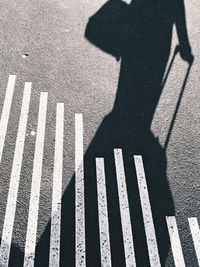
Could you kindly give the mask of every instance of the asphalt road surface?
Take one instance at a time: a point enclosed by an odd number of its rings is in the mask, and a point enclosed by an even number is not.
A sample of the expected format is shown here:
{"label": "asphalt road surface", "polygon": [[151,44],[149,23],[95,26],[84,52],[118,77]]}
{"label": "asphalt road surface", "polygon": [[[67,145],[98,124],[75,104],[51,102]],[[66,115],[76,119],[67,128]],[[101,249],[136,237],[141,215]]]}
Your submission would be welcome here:
{"label": "asphalt road surface", "polygon": [[[199,18],[200,2],[192,0],[185,2],[186,26],[184,22],[184,7],[182,1],[134,1],[126,10],[128,15],[124,15],[122,9],[113,46],[105,47],[106,39],[113,35],[104,34],[104,23],[108,27],[111,12],[118,10],[115,3],[106,4],[105,9],[100,15],[102,27],[97,27],[93,29],[102,40],[102,47],[98,47],[87,40],[94,37],[90,31],[85,39],[85,32],[88,21],[106,2],[102,0],[34,0],[6,1],[2,0],[0,22],[0,115],[0,231],[1,235],[0,260],[0,267],[40,266],[95,267],[99,266],[134,267],[157,267],[161,266],[194,267],[200,266],[200,180],[200,120],[199,67],[200,25]],[[129,37],[118,36],[124,21],[129,21],[126,28]],[[181,52],[174,55],[175,47],[181,42]],[[188,71],[191,55],[189,43],[192,49],[194,60]],[[119,43],[122,53],[116,54]]]}

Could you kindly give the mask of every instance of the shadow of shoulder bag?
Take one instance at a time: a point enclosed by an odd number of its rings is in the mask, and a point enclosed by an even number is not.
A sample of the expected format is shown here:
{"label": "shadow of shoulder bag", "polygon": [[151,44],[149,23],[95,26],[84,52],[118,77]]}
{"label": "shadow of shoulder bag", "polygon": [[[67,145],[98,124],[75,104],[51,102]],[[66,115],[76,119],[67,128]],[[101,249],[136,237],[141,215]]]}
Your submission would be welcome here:
{"label": "shadow of shoulder bag", "polygon": [[120,57],[125,48],[125,44],[126,36],[129,26],[129,5],[124,2],[120,0],[110,0],[104,4],[94,15],[90,17],[88,23],[86,27],[85,36],[87,40],[100,49],[109,54],[115,57]]}

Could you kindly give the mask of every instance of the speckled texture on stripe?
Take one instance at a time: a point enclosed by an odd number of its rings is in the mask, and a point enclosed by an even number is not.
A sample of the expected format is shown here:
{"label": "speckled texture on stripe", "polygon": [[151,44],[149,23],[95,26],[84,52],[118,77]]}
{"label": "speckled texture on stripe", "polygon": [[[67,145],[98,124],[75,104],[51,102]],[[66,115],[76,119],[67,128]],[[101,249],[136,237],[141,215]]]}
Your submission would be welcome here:
{"label": "speckled texture on stripe", "polygon": [[115,162],[116,168],[117,179],[118,189],[119,199],[121,218],[123,236],[125,255],[126,266],[131,267],[136,267],[135,256],[133,240],[133,236],[131,223],[130,216],[128,197],[127,190],[126,181],[123,162],[122,151],[121,149],[114,149]]}
{"label": "speckled texture on stripe", "polygon": [[140,156],[134,156],[134,158],[136,169],[138,185],[142,208],[143,217],[144,223],[147,242],[150,262],[151,267],[161,267],[160,259],[158,249],[154,225],[151,208],[148,191],[145,174],[143,164],[142,157]]}
{"label": "speckled texture on stripe", "polygon": [[75,199],[76,203],[75,208],[76,238],[76,245],[75,249],[76,257],[76,267],[84,267],[86,263],[84,262],[86,261],[85,254],[85,214],[84,185],[84,176],[83,153],[83,119],[82,114],[75,114]]}
{"label": "speckled texture on stripe", "polygon": [[109,227],[108,214],[107,205],[106,184],[105,180],[105,176],[104,159],[102,158],[96,158],[96,164],[97,182],[98,202],[99,225],[100,239],[101,260],[101,266],[106,267],[111,267],[111,255],[110,246]]}

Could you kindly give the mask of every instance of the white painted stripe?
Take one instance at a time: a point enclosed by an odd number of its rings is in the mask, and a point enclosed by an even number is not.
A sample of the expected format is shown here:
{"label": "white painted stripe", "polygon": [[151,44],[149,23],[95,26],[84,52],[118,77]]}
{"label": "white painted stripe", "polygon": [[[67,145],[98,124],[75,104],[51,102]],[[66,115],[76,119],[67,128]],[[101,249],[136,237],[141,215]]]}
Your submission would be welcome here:
{"label": "white painted stripe", "polygon": [[133,240],[133,236],[131,222],[130,215],[128,198],[126,182],[124,167],[123,162],[122,150],[120,149],[114,149],[114,153],[116,169],[117,183],[118,187],[119,201],[121,218],[122,228],[123,238],[124,244],[125,256],[126,266],[131,267],[135,267],[136,265],[134,247]]}
{"label": "white painted stripe", "polygon": [[9,75],[8,83],[3,106],[0,123],[0,163],[1,161],[3,150],[5,139],[6,134],[7,130],[8,121],[10,113],[12,101],[14,89],[16,77],[16,75]]}
{"label": "white painted stripe", "polygon": [[23,267],[29,267],[34,266],[35,251],[36,239],[37,229],[38,213],[39,203],[40,189],[42,169],[43,157],[44,142],[45,130],[46,117],[47,105],[47,101],[48,93],[42,92],[40,98],[40,104],[39,109],[36,141],[34,159],[33,167],[32,182],[31,189],[30,202],[28,220],[25,249],[24,263]]}
{"label": "white painted stripe", "polygon": [[178,267],[185,267],[185,264],[182,250],[181,243],[178,231],[177,223],[176,222],[176,218],[173,216],[169,216],[165,218],[167,223],[168,229],[171,245],[173,255],[174,259],[175,266]]}
{"label": "white painted stripe", "polygon": [[51,226],[50,245],[49,266],[52,267],[59,267],[60,265],[60,244],[61,222],[61,207],[62,187],[62,183],[63,161],[63,145],[64,123],[64,105],[63,103],[57,103],[56,128],[55,146],[54,165],[53,186],[52,205]]}
{"label": "white painted stripe", "polygon": [[82,114],[75,114],[75,214],[76,242],[75,246],[76,252],[76,267],[81,267],[86,266],[85,245],[85,211],[84,188],[84,173],[83,150],[83,118]]}
{"label": "white painted stripe", "polygon": [[15,149],[11,175],[9,190],[7,203],[5,216],[3,229],[1,245],[0,250],[0,259],[1,267],[6,267],[8,266],[10,251],[14,220],[16,208],[17,197],[19,184],[23,153],[26,129],[28,116],[31,91],[31,83],[25,83],[24,93],[23,96],[22,105],[19,124],[17,136]]}
{"label": "white painted stripe", "polygon": [[189,223],[192,236],[193,240],[196,253],[199,267],[200,265],[200,230],[197,218],[195,217],[191,218],[188,218]]}
{"label": "white painted stripe", "polygon": [[100,243],[101,257],[101,266],[111,267],[111,257],[110,247],[109,226],[108,217],[107,202],[106,185],[105,180],[105,176],[104,159],[102,158],[96,158],[96,163],[97,183],[98,203],[99,224]]}
{"label": "white painted stripe", "polygon": [[147,242],[150,264],[151,267],[160,267],[161,265],[160,260],[157,243],[155,231],[152,214],[149,196],[146,180],[143,164],[142,157],[137,155],[135,157],[134,155],[134,160],[136,169],[137,179],[140,197],[142,209],[144,224]]}

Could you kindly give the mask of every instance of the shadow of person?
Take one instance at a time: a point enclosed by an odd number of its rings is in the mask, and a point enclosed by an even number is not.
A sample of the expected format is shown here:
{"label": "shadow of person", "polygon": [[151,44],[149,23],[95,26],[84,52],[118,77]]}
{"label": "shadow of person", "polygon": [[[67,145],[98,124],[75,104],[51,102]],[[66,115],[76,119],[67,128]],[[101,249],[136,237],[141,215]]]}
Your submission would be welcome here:
{"label": "shadow of person", "polygon": [[[137,266],[142,267],[150,266],[141,206],[133,155],[142,155],[143,159],[155,229],[161,265],[165,266],[169,248],[169,239],[165,217],[175,215],[173,201],[168,183],[166,172],[167,165],[166,152],[152,133],[150,129],[154,113],[162,91],[162,83],[171,48],[172,28],[175,23],[179,40],[181,58],[189,62],[193,59],[187,35],[183,0],[136,0],[125,7],[125,13],[116,3],[120,0],[111,0],[102,7],[96,14],[103,24],[96,24],[93,30],[86,31],[86,36],[88,40],[104,51],[113,55],[118,59],[121,58],[121,65],[116,98],[112,110],[103,120],[84,156],[85,186],[86,246],[87,266],[101,266],[100,255],[97,194],[95,157],[103,157],[105,161],[105,166],[109,222],[112,262],[112,266],[125,266],[125,261],[116,177],[113,151],[116,147],[122,149],[125,169],[132,227]],[[62,218],[60,266],[75,266],[75,179],[74,175],[62,198]],[[36,266],[48,266],[49,234],[50,222],[36,247]],[[109,27],[106,34],[106,25],[114,23],[114,27]],[[115,21],[114,17],[117,11],[119,21]]]}

